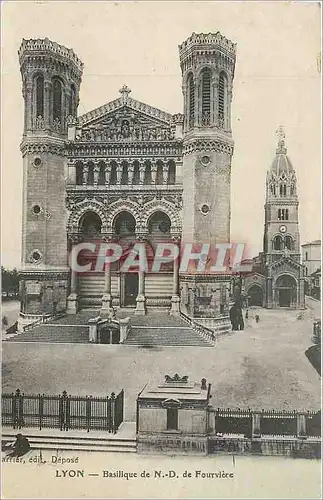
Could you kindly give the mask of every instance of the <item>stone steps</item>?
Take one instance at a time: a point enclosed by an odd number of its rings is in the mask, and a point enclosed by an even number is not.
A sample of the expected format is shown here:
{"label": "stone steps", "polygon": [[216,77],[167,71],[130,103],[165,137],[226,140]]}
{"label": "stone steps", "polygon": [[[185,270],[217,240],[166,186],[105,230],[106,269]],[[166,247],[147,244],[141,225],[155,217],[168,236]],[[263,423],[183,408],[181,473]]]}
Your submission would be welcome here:
{"label": "stone steps", "polygon": [[[144,347],[161,346],[185,346],[208,347],[212,345],[210,342],[197,332],[180,317],[169,316],[166,311],[162,313],[153,311],[144,316],[135,316],[132,309],[121,309],[117,311],[117,318],[121,318],[130,317],[131,330],[126,340],[123,345],[128,346]],[[51,323],[40,325],[25,332],[18,334],[6,339],[7,342],[37,342],[60,343],[88,343],[89,335],[89,330],[87,324],[89,319],[98,316],[99,311],[93,310],[89,311],[81,311],[80,314],[67,316],[51,321]]]}
{"label": "stone steps", "polygon": [[5,340],[9,342],[39,342],[62,343],[87,343],[89,336],[88,326],[72,325],[41,325],[22,333],[16,335]]}
{"label": "stone steps", "polygon": [[176,328],[161,327],[156,328],[137,328],[133,327],[123,345],[143,347],[164,346],[187,346],[210,347],[212,345],[191,328],[180,327]]}
{"label": "stone steps", "polygon": [[[62,431],[62,435],[58,437],[57,433],[50,435],[50,430],[45,430],[43,436],[33,434],[32,432],[24,435],[28,440],[32,449],[41,450],[59,450],[82,451],[88,451],[130,453],[136,453],[137,446],[136,443],[136,439],[112,438],[92,435],[82,436],[69,436],[67,432]],[[7,432],[3,428],[2,437],[2,443],[10,442],[14,441],[12,434]]]}

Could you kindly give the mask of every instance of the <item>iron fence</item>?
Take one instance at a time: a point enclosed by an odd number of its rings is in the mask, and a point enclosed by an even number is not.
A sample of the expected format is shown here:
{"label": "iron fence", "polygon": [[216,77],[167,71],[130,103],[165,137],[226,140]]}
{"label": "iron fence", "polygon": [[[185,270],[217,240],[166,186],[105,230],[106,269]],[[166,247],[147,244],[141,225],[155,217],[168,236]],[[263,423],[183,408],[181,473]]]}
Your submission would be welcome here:
{"label": "iron fence", "polygon": [[321,411],[319,411],[315,412],[309,411],[305,414],[306,422],[306,432],[308,436],[313,437],[320,437],[321,435]]}
{"label": "iron fence", "polygon": [[252,412],[249,410],[244,410],[240,409],[236,410],[228,409],[220,409],[219,407],[215,413],[215,429],[217,433],[226,434],[241,434],[247,437],[251,437],[252,429]]}
{"label": "iron fence", "polygon": [[[299,415],[304,415],[303,412],[299,414],[296,410],[292,411],[284,410],[263,410],[258,412],[248,409],[231,409],[215,408],[211,410],[214,415],[215,433],[225,434],[242,435],[246,437],[251,437],[252,435],[285,436],[298,436],[298,423]],[[306,436],[321,437],[321,412],[309,411],[305,414],[305,432]],[[254,420],[254,415],[258,415],[258,419]]]}
{"label": "iron fence", "polygon": [[71,396],[65,391],[60,395],[47,395],[43,394],[33,395],[24,395],[18,388],[15,393],[7,394],[2,394],[2,425],[20,429],[24,427],[51,428],[55,428],[67,431],[71,429],[82,429],[88,432],[91,430],[102,430],[111,433],[116,433],[124,418],[124,392],[123,390],[116,396],[113,391],[110,396],[103,397],[81,396]]}
{"label": "iron fence", "polygon": [[290,411],[277,411],[273,410],[271,411],[262,411],[260,418],[260,430],[262,435],[293,436],[297,436],[297,411],[288,412]]}

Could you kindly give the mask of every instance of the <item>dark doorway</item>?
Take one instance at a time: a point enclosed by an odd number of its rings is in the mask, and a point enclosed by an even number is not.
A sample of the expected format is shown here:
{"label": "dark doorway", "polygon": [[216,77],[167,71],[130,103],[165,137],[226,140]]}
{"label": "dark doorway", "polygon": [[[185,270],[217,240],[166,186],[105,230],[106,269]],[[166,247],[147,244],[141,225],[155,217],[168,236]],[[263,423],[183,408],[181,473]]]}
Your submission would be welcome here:
{"label": "dark doorway", "polygon": [[103,344],[119,344],[120,340],[120,331],[118,327],[114,325],[110,325],[103,327],[100,331],[100,343]]}
{"label": "dark doorway", "polygon": [[258,306],[262,307],[263,305],[263,291],[261,287],[257,285],[252,285],[248,292],[248,305],[251,306]]}
{"label": "dark doorway", "polygon": [[167,430],[178,430],[178,409],[176,408],[171,408],[167,409]]}
{"label": "dark doorway", "polygon": [[282,307],[290,307],[291,303],[291,291],[288,289],[283,289],[279,290],[279,306]]}
{"label": "dark doorway", "polygon": [[135,306],[136,304],[136,300],[138,293],[138,274],[136,273],[128,273],[125,275],[124,282],[124,306],[130,306],[128,307]]}

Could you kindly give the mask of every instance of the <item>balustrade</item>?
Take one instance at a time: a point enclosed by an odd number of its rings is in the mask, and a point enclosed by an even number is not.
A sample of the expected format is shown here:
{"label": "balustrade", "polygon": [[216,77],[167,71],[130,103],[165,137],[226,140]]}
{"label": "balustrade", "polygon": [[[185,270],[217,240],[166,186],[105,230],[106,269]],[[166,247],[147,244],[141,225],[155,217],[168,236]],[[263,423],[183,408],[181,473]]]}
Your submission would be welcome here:
{"label": "balustrade", "polygon": [[176,163],[172,160],[165,162],[158,160],[157,162],[136,160],[131,162],[118,160],[117,161],[105,162],[101,160],[99,161],[90,161],[85,163],[81,161],[73,162],[69,161],[68,166],[69,171],[68,180],[68,185],[99,186],[108,185],[127,186],[144,185],[155,186],[176,185]]}

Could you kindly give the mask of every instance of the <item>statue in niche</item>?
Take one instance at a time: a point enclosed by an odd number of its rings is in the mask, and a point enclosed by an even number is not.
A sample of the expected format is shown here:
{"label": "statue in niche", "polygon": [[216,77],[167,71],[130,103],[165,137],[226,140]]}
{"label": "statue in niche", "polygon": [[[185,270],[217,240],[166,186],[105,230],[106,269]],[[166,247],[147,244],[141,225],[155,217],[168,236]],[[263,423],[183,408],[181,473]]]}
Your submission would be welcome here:
{"label": "statue in niche", "polygon": [[122,138],[128,138],[130,134],[130,130],[129,121],[127,120],[123,120],[121,126],[121,134]]}

